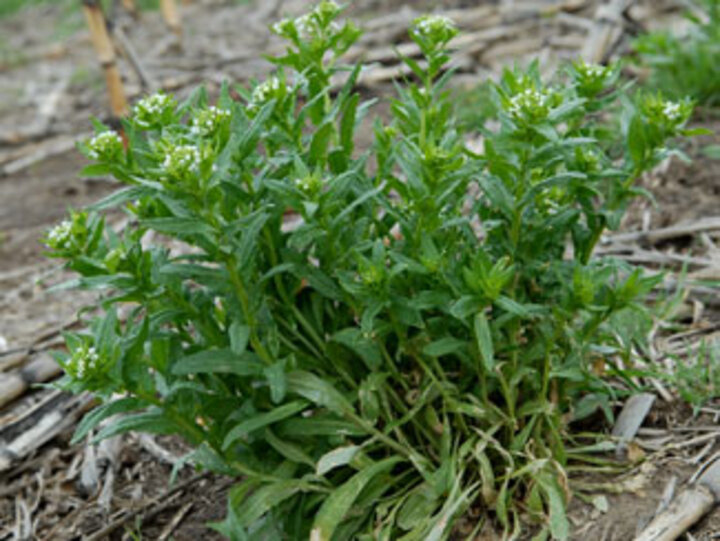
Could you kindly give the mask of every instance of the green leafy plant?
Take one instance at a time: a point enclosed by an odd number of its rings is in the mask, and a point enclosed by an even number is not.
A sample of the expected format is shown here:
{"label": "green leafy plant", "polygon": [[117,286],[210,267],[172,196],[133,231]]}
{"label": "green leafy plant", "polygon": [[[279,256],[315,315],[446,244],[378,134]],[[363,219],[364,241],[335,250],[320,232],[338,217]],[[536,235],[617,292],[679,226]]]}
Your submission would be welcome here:
{"label": "green leafy plant", "polygon": [[[179,434],[197,448],[192,458],[204,467],[239,477],[229,499],[227,520],[215,527],[232,539],[446,539],[464,516],[488,516],[507,532],[521,530],[520,514],[557,539],[568,538],[566,464],[577,460],[567,427],[580,397],[612,395],[613,358],[623,352],[614,326],[645,313],[638,301],[657,281],[621,263],[590,258],[603,230],[617,227],[628,203],[639,194],[633,180],[668,154],[664,141],[682,132],[692,107],[643,96],[633,103],[616,90],[617,69],[575,63],[560,86],[542,83],[536,69],[508,71],[493,91],[498,129],[461,132],[447,94],[449,45],[457,30],[450,20],[439,16],[421,17],[409,31],[425,59],[404,59],[414,76],[398,85],[390,122],[374,121],[374,142],[368,150],[355,148],[355,133],[372,105],[353,90],[362,66],[344,66],[340,58],[361,33],[351,22],[337,23],[342,8],[323,0],[309,15],[276,23],[272,30],[289,41],[286,54],[273,58],[278,73],[233,100],[227,87],[212,107],[202,89],[181,105],[163,93],[142,100],[124,126],[129,145],[103,127],[82,149],[94,161],[85,174],[111,174],[128,186],[65,221],[47,235],[46,244],[80,276],[71,285],[105,291],[88,331],[67,334],[68,351],[57,355],[67,374],[59,386],[74,391],[92,390],[103,402],[79,425],[75,439],[82,439],[106,417],[124,414],[94,434],[96,440],[129,430]],[[120,233],[107,226],[101,214],[110,207],[124,208],[131,220]],[[468,151],[465,140],[482,135],[482,153]],[[605,112],[621,103],[623,112],[619,127]],[[599,357],[609,366],[604,372],[592,369]]]}
{"label": "green leafy plant", "polygon": [[717,67],[720,62],[720,0],[698,0],[691,3],[693,10],[686,15],[691,25],[681,37],[668,31],[653,32],[643,35],[634,42],[634,49],[639,55],[640,61],[651,69],[648,86],[660,90],[666,95],[675,99],[690,96],[703,106],[714,107],[720,105],[720,81],[716,75]]}
{"label": "green leafy plant", "polygon": [[717,346],[702,342],[697,351],[690,351],[687,355],[673,358],[674,369],[671,374],[659,374],[659,376],[670,380],[677,389],[679,396],[687,403],[692,406],[694,414],[698,413],[700,409],[713,399],[720,396],[720,370],[718,362],[719,351]]}

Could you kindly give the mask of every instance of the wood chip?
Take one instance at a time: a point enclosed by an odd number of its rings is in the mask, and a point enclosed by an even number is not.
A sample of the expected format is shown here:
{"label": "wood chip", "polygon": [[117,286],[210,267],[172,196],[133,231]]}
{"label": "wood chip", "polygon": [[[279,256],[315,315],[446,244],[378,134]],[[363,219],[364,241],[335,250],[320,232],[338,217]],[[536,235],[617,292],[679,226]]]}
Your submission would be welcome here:
{"label": "wood chip", "polygon": [[674,541],[684,533],[715,507],[720,500],[720,460],[716,460],[703,473],[695,483],[684,489],[665,511],[656,516],[642,533],[636,537],[634,541]]}

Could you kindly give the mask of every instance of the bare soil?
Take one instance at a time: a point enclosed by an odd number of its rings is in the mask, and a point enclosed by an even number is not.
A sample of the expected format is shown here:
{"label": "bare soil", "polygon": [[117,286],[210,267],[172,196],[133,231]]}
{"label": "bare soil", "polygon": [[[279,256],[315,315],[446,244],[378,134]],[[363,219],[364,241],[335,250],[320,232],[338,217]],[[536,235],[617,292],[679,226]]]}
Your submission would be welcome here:
{"label": "bare soil", "polygon": [[[113,461],[100,463],[99,480],[107,479],[107,468],[113,469],[115,482],[108,506],[101,505],[99,492],[84,494],[78,474],[86,448],[70,445],[67,431],[6,472],[0,472],[0,540],[21,538],[12,534],[29,520],[34,523],[34,538],[63,541],[91,535],[129,512],[133,517],[98,539],[159,539],[174,520],[176,525],[166,539],[191,540],[222,539],[205,524],[223,518],[231,480],[213,475],[195,479],[191,467],[181,469],[177,482],[192,480],[187,489],[166,498],[172,468],[156,449],[153,453],[134,436],[126,437]],[[88,299],[68,293],[49,296],[42,284],[60,279],[56,264],[46,261],[39,239],[46,229],[62,218],[68,208],[79,208],[115,188],[105,179],[78,179],[77,174],[85,160],[73,149],[52,156],[18,172],[0,178],[0,373],[3,349],[11,351],[35,344],[44,334],[72,320],[75,310]],[[82,29],[58,42],[48,40],[62,13],[53,6],[32,9],[0,22],[0,33],[12,49],[21,52],[13,63],[0,63],[0,158],[35,139],[42,140],[64,134],[78,134],[90,131],[89,116],[107,117],[101,76],[92,55],[88,36]],[[227,74],[245,82],[270,70],[268,63],[252,60],[226,70],[217,60],[241,53],[254,59],[270,45],[265,27],[278,14],[259,3],[250,6],[194,5],[185,8],[184,52],[177,52],[157,13],[148,14],[130,36],[139,51],[149,51],[147,69],[182,96],[196,81],[192,69],[177,69],[182,66],[219,63],[213,85]],[[575,540],[628,540],[652,516],[669,481],[675,477],[680,488],[704,460],[720,449],[716,438],[701,443],[656,450],[633,447],[634,464],[619,476],[573,476],[573,482],[594,483],[595,488],[572,500],[571,513]],[[694,160],[688,165],[676,159],[642,181],[657,201],[636,204],[625,222],[624,230],[653,229],[720,215],[720,162],[700,155],[701,145],[720,142],[719,136],[700,137],[685,150]],[[651,442],[654,428],[674,437],[675,443],[709,432],[708,426],[718,426],[720,403],[711,404],[698,416],[677,402],[667,405],[659,400],[639,437]],[[23,135],[39,118],[39,107],[47,93],[62,88],[47,134]],[[352,4],[355,13],[366,19],[399,12],[399,3],[369,0]],[[715,511],[693,529],[694,539],[712,539],[720,535],[720,511]],[[693,254],[700,249],[707,255],[707,246],[694,237],[673,240],[668,248],[672,253]],[[161,438],[155,442],[176,458],[189,450],[174,438]],[[471,2],[413,2],[426,7],[458,8]],[[299,12],[308,2],[287,2],[283,12]],[[137,81],[123,64],[131,93],[138,94]],[[44,396],[39,389],[23,399],[32,404]],[[709,310],[703,318],[689,323],[700,329],[709,316],[718,317]],[[0,431],[10,409],[0,407]],[[703,124],[720,133],[720,123],[708,121]],[[11,141],[13,132],[21,143]]]}

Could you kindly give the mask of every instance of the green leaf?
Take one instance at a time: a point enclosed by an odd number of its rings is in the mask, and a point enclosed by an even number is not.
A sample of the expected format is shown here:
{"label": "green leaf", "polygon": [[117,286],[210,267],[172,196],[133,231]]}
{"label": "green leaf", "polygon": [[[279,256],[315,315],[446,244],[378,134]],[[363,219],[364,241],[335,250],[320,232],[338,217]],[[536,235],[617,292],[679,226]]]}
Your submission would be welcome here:
{"label": "green leaf", "polygon": [[111,194],[90,205],[87,209],[97,211],[115,207],[122,204],[130,201],[134,201],[144,196],[151,194],[152,191],[144,187],[129,187],[118,190]]}
{"label": "green leaf", "polygon": [[684,136],[689,136],[710,135],[714,135],[713,131],[706,128],[699,127],[697,128],[683,129],[679,132]]}
{"label": "green leaf", "polygon": [[457,487],[461,486],[457,479],[456,484],[447,500],[439,517],[434,526],[427,536],[424,541],[440,541],[445,538],[445,533],[453,522],[453,518],[463,505],[468,503],[469,496],[475,489],[476,485],[469,487],[461,494],[457,494]]}
{"label": "green leaf", "polygon": [[131,431],[139,431],[163,434],[172,434],[181,432],[180,427],[166,416],[164,412],[155,410],[137,414],[123,418],[101,429],[92,440],[92,444],[113,436]]}
{"label": "green leaf", "polygon": [[244,499],[238,509],[236,510],[238,522],[243,526],[248,527],[254,523],[269,511],[277,506],[284,501],[300,492],[306,484],[302,481],[289,479],[263,486],[252,493],[248,498]]}
{"label": "green leaf", "polygon": [[243,421],[231,429],[226,436],[223,443],[223,449],[225,450],[236,440],[244,437],[251,432],[258,429],[286,419],[295,415],[307,408],[308,404],[306,401],[298,400],[280,406],[268,412],[264,412],[253,416]]}
{"label": "green leaf", "polygon": [[263,371],[264,374],[267,379],[270,389],[272,402],[277,404],[283,401],[287,390],[287,383],[285,375],[285,370],[286,362],[284,361],[279,361],[270,366],[265,367]]}
{"label": "green leaf", "polygon": [[563,541],[569,539],[569,524],[566,513],[564,496],[556,480],[548,474],[542,474],[536,477],[544,493],[549,508],[550,530],[553,539]]}
{"label": "green leaf", "polygon": [[491,177],[481,176],[478,181],[483,192],[491,205],[499,210],[506,218],[511,219],[513,216],[515,204],[514,198],[499,178],[495,177]]}
{"label": "green leaf", "polygon": [[247,351],[241,354],[237,354],[231,349],[215,349],[202,351],[177,360],[171,368],[171,372],[176,375],[184,375],[202,373],[223,373],[244,376],[257,375],[262,373],[263,365],[255,354]]}
{"label": "green leaf", "polygon": [[336,227],[341,224],[345,224],[345,218],[358,207],[367,201],[379,195],[386,188],[384,183],[376,188],[367,191],[355,200],[336,216],[332,219],[332,227]]}
{"label": "green leaf", "polygon": [[91,164],[83,167],[78,174],[79,178],[83,178],[102,177],[108,175],[111,171],[111,167],[107,164]]}
{"label": "green leaf", "polygon": [[335,132],[335,128],[332,122],[327,122],[320,127],[314,135],[311,142],[309,152],[310,165],[313,166],[322,164],[325,159],[331,139]]}
{"label": "green leaf", "polygon": [[114,415],[140,409],[147,406],[146,402],[134,397],[126,397],[102,404],[86,414],[78,425],[72,438],[71,444],[76,444],[81,440],[96,426],[103,420]]}
{"label": "green leaf", "polygon": [[273,111],[275,106],[275,100],[271,100],[262,107],[253,120],[250,126],[243,131],[242,137],[237,144],[237,149],[236,160],[241,161],[245,159],[255,148],[266,123]]}
{"label": "green leaf", "polygon": [[141,220],[143,225],[158,232],[173,235],[190,235],[194,234],[209,235],[213,234],[213,228],[207,223],[199,219],[189,218],[168,217],[166,218],[154,218]]}
{"label": "green leaf", "polygon": [[341,145],[345,150],[346,154],[350,156],[354,149],[354,136],[357,108],[359,101],[359,94],[353,94],[346,103],[340,127],[340,141]]}
{"label": "green leaf", "polygon": [[552,122],[557,122],[570,115],[582,109],[583,106],[587,100],[583,98],[576,98],[563,100],[563,104],[552,110],[548,116],[548,120]]}
{"label": "green leaf", "polygon": [[495,503],[495,510],[498,520],[506,531],[508,530],[510,525],[509,520],[509,514],[508,512],[510,496],[508,489],[509,483],[509,477],[506,476],[505,480],[502,484]]}
{"label": "green leaf", "polygon": [[501,308],[507,312],[522,319],[530,319],[540,314],[542,308],[534,304],[522,304],[506,296],[501,296],[494,302]]}
{"label": "green leaf", "polygon": [[221,289],[226,285],[225,275],[222,269],[202,265],[186,263],[169,263],[159,268],[159,273],[164,277],[169,277],[182,280],[193,280],[204,285]]}
{"label": "green leaf", "polygon": [[366,338],[358,328],[354,327],[348,327],[337,332],[332,336],[332,340],[345,346],[358,355],[365,363],[370,370],[374,371],[382,364],[382,358],[380,350],[377,344],[370,339]]}
{"label": "green leaf", "polygon": [[325,407],[334,412],[338,413],[355,415],[353,406],[331,383],[309,372],[301,371],[295,371],[287,374],[288,391],[301,396],[314,403],[320,406]]}
{"label": "green leaf", "polygon": [[333,491],[322,504],[315,517],[310,537],[311,541],[331,541],[333,534],[348,512],[363,488],[376,476],[390,469],[403,459],[399,457],[391,457],[366,467],[354,475],[342,485]]}
{"label": "green leaf", "polygon": [[398,526],[404,530],[408,530],[415,529],[421,522],[426,521],[434,512],[438,504],[438,500],[426,484],[424,484],[419,487],[422,491],[418,490],[412,493],[401,507],[398,513],[397,520]]}
{"label": "green leaf", "polygon": [[323,455],[317,462],[316,471],[317,475],[323,475],[335,468],[349,464],[361,448],[360,446],[354,445],[340,447]]}
{"label": "green leaf", "polygon": [[647,145],[645,135],[645,127],[639,114],[634,114],[631,120],[628,128],[627,141],[628,151],[633,162],[637,165],[643,164],[647,151]]}
{"label": "green leaf", "polygon": [[433,357],[439,357],[464,351],[467,345],[466,341],[451,337],[446,337],[434,341],[424,347],[422,352],[426,355]]}
{"label": "green leaf", "polygon": [[301,266],[297,265],[293,270],[295,276],[301,279],[304,278],[307,280],[309,286],[314,289],[327,298],[338,300],[342,300],[342,292],[335,283],[331,277],[321,270],[310,265]]}
{"label": "green leaf", "polygon": [[366,435],[366,431],[360,428],[355,424],[339,418],[327,415],[323,416],[301,418],[301,417],[289,419],[278,424],[278,433],[282,436],[304,438],[313,438],[317,436],[359,436]]}
{"label": "green leaf", "polygon": [[236,254],[239,261],[244,263],[255,258],[253,254],[255,249],[258,237],[270,216],[264,212],[255,212],[257,213],[244,217],[237,225],[241,225],[242,235],[239,243],[237,243]]}
{"label": "green leaf", "polygon": [[463,320],[472,314],[476,312],[483,307],[476,297],[467,295],[460,298],[458,300],[451,304],[449,312],[450,314],[458,319]]}
{"label": "green leaf", "polygon": [[266,427],[265,432],[265,438],[269,445],[285,458],[299,464],[305,464],[315,469],[315,463],[305,451],[298,445],[289,441],[288,439],[278,437],[270,428]]}
{"label": "green leaf", "polygon": [[488,321],[484,312],[479,312],[474,319],[474,330],[477,343],[484,367],[488,372],[492,372],[495,366],[494,351],[494,347],[491,333]]}
{"label": "green leaf", "polygon": [[229,326],[228,333],[232,352],[239,355],[245,352],[248,344],[250,333],[250,327],[236,320]]}

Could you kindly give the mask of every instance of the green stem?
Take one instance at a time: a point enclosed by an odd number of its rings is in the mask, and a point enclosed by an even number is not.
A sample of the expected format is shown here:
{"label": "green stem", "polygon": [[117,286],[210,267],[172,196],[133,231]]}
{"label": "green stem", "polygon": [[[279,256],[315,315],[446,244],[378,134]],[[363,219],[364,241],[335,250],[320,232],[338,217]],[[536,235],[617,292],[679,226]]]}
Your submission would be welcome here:
{"label": "green stem", "polygon": [[227,255],[225,263],[230,279],[232,285],[242,309],[245,320],[250,329],[250,342],[256,354],[268,365],[272,365],[274,360],[261,341],[257,332],[257,321],[254,312],[251,307],[247,291],[237,270],[237,261],[233,255]]}
{"label": "green stem", "polygon": [[166,403],[163,402],[154,396],[140,391],[134,391],[134,394],[139,398],[162,410],[164,414],[168,416],[171,420],[183,429],[193,441],[191,443],[198,445],[203,442],[206,442],[214,448],[212,444],[209,440],[206,433],[196,425],[190,422]]}

